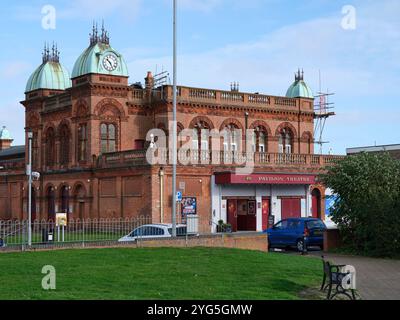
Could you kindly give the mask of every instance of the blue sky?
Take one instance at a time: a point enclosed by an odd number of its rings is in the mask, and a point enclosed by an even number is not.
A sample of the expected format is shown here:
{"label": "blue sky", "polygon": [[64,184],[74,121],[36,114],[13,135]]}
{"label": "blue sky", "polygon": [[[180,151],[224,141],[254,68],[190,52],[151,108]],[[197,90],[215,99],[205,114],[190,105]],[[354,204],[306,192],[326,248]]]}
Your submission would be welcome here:
{"label": "blue sky", "polygon": [[[337,92],[333,99],[336,104],[336,116],[327,122],[324,140],[331,142],[323,147],[325,153],[332,149],[333,153],[342,154],[347,147],[380,144],[400,143],[400,106],[399,99],[400,77],[400,0],[356,1],[306,0],[302,1],[280,0],[179,0],[179,84],[193,86],[222,89],[229,89],[230,82],[239,81],[241,90],[283,96],[294,79],[294,73],[298,67],[304,68],[306,81],[316,93],[319,88],[319,69],[322,73],[322,88]],[[71,72],[76,59],[88,45],[91,24],[94,19],[100,22],[104,18],[106,26],[110,33],[112,46],[124,55],[130,71],[130,82],[143,81],[146,71],[171,70],[172,40],[172,0],[45,0],[14,1],[2,0],[2,9],[0,13],[0,39],[3,46],[0,55],[0,125],[6,125],[12,133],[16,144],[23,143],[24,109],[20,104],[28,77],[41,62],[41,52],[45,41],[56,41],[61,51],[61,62]],[[42,29],[42,8],[45,4],[54,6],[57,14],[55,31]],[[343,14],[342,7],[351,4],[356,10],[356,28],[348,31],[342,27]]]}

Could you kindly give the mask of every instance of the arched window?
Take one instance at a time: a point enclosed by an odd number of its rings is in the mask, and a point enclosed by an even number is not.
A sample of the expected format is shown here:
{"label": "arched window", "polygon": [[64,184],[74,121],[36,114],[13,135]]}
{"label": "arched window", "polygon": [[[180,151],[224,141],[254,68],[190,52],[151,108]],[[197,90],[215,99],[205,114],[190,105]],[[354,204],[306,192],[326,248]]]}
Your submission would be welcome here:
{"label": "arched window", "polygon": [[308,137],[307,144],[307,150],[308,154],[311,154],[312,152],[312,141],[311,137]]}
{"label": "arched window", "polygon": [[194,131],[193,136],[193,149],[206,151],[209,150],[209,135],[205,134],[204,130],[210,130],[210,127],[207,122],[203,121],[200,121],[194,126],[193,131]]}
{"label": "arched window", "polygon": [[55,163],[55,131],[53,128],[49,128],[47,131],[46,136],[46,164],[49,166],[53,166]]}
{"label": "arched window", "polygon": [[115,152],[117,148],[117,137],[116,126],[113,124],[107,124],[103,123],[101,126],[101,151],[102,153]]}
{"label": "arched window", "polygon": [[263,153],[268,151],[268,139],[267,141],[268,135],[264,127],[259,126],[261,127],[256,127],[255,130],[253,137],[253,142],[252,146],[253,152],[258,152]]}
{"label": "arched window", "polygon": [[279,136],[278,144],[279,146],[279,153],[282,153],[291,154],[293,149],[293,135],[290,129],[287,128],[282,130]]}
{"label": "arched window", "polygon": [[60,199],[61,203],[60,204],[61,212],[64,213],[69,213],[69,187],[67,186],[63,186],[61,189],[60,195]]}
{"label": "arched window", "polygon": [[39,166],[39,145],[38,136],[38,132],[33,132],[32,147],[32,163],[34,168],[38,168]]}
{"label": "arched window", "polygon": [[236,152],[238,150],[238,146],[240,142],[240,133],[238,132],[239,128],[238,129],[237,125],[232,123],[233,124],[230,124],[225,127],[226,133],[226,135],[223,144],[224,151],[232,152]]}
{"label": "arched window", "polygon": [[78,161],[84,161],[86,160],[87,146],[87,125],[85,124],[80,124],[78,128]]}
{"label": "arched window", "polygon": [[60,164],[65,165],[69,164],[70,150],[70,131],[67,125],[62,125],[61,129],[60,130]]}

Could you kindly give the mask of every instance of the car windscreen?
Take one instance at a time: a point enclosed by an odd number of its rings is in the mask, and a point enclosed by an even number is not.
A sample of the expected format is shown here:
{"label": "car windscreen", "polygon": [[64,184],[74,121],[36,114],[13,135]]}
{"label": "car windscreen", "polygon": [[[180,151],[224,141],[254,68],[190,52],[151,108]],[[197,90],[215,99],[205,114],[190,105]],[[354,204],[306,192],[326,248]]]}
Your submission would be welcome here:
{"label": "car windscreen", "polygon": [[324,224],[321,220],[310,220],[312,221],[307,221],[307,227],[310,229],[324,229],[326,228]]}

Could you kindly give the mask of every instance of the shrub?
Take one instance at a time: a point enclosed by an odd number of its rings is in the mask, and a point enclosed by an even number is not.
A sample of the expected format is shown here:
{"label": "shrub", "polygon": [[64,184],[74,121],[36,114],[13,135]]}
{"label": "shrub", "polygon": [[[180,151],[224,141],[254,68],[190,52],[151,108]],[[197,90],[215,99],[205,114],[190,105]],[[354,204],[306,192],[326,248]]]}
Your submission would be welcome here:
{"label": "shrub", "polygon": [[334,166],[328,168],[327,173],[320,176],[321,181],[337,196],[334,206],[331,210],[332,220],[337,223],[343,237],[343,244],[361,254],[376,256],[395,256],[400,254],[400,161],[393,159],[386,153],[379,154],[364,153],[347,157],[339,162]]}

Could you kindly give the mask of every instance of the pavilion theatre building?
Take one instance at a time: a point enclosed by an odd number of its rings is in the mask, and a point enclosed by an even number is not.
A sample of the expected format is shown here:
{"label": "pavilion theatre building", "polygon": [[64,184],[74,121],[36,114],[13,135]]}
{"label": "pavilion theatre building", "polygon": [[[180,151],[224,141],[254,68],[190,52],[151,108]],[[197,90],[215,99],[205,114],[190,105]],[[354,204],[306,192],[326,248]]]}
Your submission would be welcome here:
{"label": "pavilion theatre building", "polygon": [[[21,102],[25,109],[26,146],[12,146],[12,137],[6,128],[0,129],[0,220],[27,219],[28,188],[25,167],[28,157],[28,131],[33,133],[32,146],[33,170],[41,174],[40,179],[32,184],[32,213],[34,219],[54,219],[56,212],[66,212],[69,219],[121,218],[140,216],[151,217],[153,222],[170,222],[172,209],[172,167],[168,150],[158,148],[162,138],[148,133],[153,129],[166,135],[167,147],[171,130],[173,89],[171,85],[160,85],[149,71],[143,84],[128,84],[128,69],[122,55],[111,46],[108,32],[94,30],[89,45],[77,59],[71,74],[61,64],[57,48],[45,48],[40,66],[33,72],[26,85],[25,100]],[[180,213],[199,215],[203,231],[213,231],[219,220],[230,223],[234,231],[263,229],[271,222],[287,217],[313,216],[323,218],[325,188],[317,182],[317,175],[328,165],[334,163],[338,156],[314,155],[314,101],[312,93],[299,72],[284,97],[240,92],[235,86],[228,91],[180,86],[177,93],[177,126],[180,133],[191,128],[191,137],[179,142],[179,148],[188,141],[192,147],[190,151],[178,150],[177,187],[183,195]],[[201,132],[224,132],[216,149],[214,139]],[[243,174],[243,162],[251,160],[253,169]],[[147,155],[150,149],[161,161],[152,162]],[[192,162],[182,161],[182,154],[188,155]],[[249,140],[245,132],[253,132]]]}

